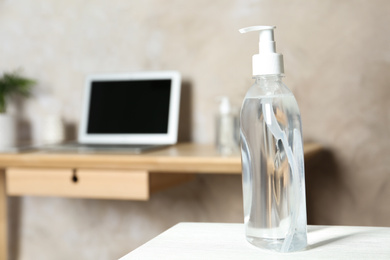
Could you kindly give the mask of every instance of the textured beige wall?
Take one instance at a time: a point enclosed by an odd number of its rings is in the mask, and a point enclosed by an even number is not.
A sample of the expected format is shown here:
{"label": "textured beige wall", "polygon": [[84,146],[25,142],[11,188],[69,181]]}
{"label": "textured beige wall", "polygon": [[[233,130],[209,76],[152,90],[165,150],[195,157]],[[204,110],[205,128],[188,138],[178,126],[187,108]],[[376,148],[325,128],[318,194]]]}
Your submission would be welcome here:
{"label": "textured beige wall", "polygon": [[[176,69],[182,72],[184,79],[191,87],[191,118],[192,140],[203,143],[212,142],[214,133],[213,116],[216,95],[228,95],[238,105],[251,84],[251,56],[257,49],[257,34],[241,35],[236,31],[242,27],[261,24],[276,25],[277,50],[284,54],[287,84],[295,94],[301,109],[305,139],[322,143],[328,150],[307,164],[308,208],[309,222],[319,224],[380,225],[390,226],[390,133],[390,32],[390,3],[384,0],[366,1],[270,1],[155,1],[58,1],[38,0],[0,1],[0,71],[22,67],[27,75],[39,80],[36,98],[26,102],[19,112],[31,121],[33,126],[40,116],[58,111],[70,125],[78,122],[84,77],[89,73]],[[187,186],[158,194],[148,202],[127,202],[41,198],[12,199],[11,204],[13,220],[12,251],[17,259],[114,259],[179,221],[242,221],[240,180],[238,176],[202,177]]]}

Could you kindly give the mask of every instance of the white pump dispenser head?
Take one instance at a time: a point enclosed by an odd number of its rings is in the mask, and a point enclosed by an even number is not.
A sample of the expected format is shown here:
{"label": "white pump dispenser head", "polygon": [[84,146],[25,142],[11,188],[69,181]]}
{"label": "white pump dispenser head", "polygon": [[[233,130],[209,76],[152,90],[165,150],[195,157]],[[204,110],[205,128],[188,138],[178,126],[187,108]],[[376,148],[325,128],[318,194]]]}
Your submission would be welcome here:
{"label": "white pump dispenser head", "polygon": [[274,33],[273,30],[277,27],[273,26],[253,26],[245,28],[239,30],[240,33],[245,33],[253,31],[260,31],[259,42],[259,54],[255,54],[252,58],[253,64],[253,76],[259,75],[284,74],[283,55],[276,52],[274,37]]}

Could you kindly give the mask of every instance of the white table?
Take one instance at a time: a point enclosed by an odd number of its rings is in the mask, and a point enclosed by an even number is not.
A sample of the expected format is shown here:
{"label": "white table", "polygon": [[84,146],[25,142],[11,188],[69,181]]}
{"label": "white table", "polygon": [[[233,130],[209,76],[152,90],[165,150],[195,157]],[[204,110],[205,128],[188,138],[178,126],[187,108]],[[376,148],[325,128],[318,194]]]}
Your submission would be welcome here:
{"label": "white table", "polygon": [[199,223],[179,223],[120,259],[120,260],[143,259],[237,259],[330,259],[390,259],[390,228],[374,227],[330,226],[308,226],[308,246],[307,250],[288,254],[265,251],[251,245],[245,238],[243,224]]}

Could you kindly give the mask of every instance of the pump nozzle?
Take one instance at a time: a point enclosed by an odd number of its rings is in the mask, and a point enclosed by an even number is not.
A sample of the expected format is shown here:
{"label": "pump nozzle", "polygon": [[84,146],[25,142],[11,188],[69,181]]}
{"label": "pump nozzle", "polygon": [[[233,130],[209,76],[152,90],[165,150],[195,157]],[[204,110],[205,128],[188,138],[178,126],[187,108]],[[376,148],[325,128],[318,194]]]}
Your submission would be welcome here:
{"label": "pump nozzle", "polygon": [[274,32],[275,26],[253,26],[251,27],[247,27],[239,30],[240,33],[245,33],[255,31],[259,31],[259,54],[254,55],[252,59],[253,61],[253,75],[284,74],[283,56],[276,52],[274,37]]}

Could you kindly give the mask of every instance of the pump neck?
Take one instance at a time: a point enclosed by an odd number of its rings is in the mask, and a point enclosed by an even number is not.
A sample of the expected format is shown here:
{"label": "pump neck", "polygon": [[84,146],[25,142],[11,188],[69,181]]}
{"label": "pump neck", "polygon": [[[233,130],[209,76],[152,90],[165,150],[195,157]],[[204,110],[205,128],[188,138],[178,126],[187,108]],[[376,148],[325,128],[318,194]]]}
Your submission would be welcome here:
{"label": "pump neck", "polygon": [[268,75],[258,75],[254,77],[255,81],[253,90],[257,95],[262,96],[270,96],[285,93],[290,93],[290,90],[286,87],[282,81],[283,75],[284,74],[270,74]]}
{"label": "pump neck", "polygon": [[266,75],[257,75],[253,77],[257,81],[282,81],[282,78],[285,76],[282,74],[270,74]]}

